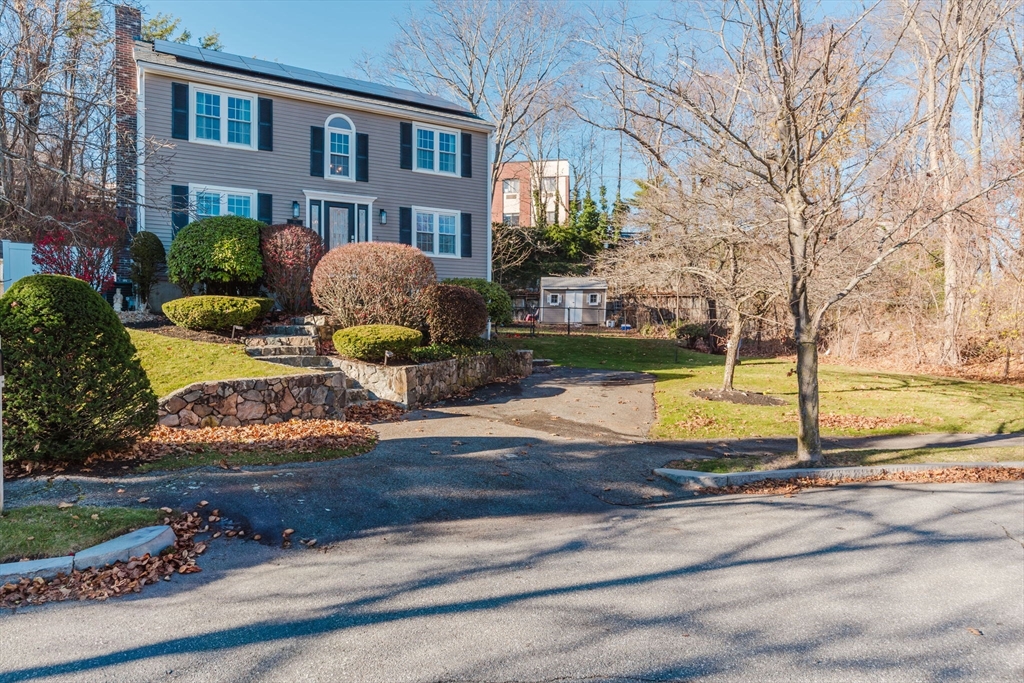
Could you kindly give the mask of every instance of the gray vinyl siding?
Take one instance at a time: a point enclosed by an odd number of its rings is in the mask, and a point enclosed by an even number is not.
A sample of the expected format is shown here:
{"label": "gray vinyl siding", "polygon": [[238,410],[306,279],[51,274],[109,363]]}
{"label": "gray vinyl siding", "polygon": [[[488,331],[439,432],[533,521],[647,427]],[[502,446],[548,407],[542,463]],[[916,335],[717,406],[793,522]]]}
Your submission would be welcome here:
{"label": "gray vinyl siding", "polygon": [[[172,185],[204,184],[253,190],[273,195],[273,222],[284,223],[291,215],[293,200],[300,203],[303,223],[307,222],[304,190],[376,197],[370,219],[374,241],[399,241],[399,206],[420,206],[472,214],[472,258],[432,258],[439,277],[487,277],[487,235],[490,228],[487,203],[488,195],[487,134],[472,131],[472,178],[426,174],[399,168],[400,121],[415,121],[404,111],[391,116],[263,94],[249,84],[240,82],[236,90],[273,98],[273,151],[244,150],[171,139],[171,83],[185,80],[146,73],[144,87],[145,138],[157,142],[145,163],[145,228],[157,234],[168,247],[171,239],[170,198]],[[358,133],[368,133],[369,182],[349,182],[310,176],[310,126],[323,126],[329,114],[342,113],[351,119]],[[379,211],[387,211],[387,225],[379,225]]]}

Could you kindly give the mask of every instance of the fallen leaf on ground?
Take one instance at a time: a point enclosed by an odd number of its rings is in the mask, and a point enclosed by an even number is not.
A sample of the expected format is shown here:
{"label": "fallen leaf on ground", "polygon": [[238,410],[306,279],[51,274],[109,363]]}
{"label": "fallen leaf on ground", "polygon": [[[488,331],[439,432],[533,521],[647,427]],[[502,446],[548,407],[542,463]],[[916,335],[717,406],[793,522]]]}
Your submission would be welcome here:
{"label": "fallen leaf on ground", "polygon": [[967,631],[973,635],[982,636],[983,634],[979,629],[973,628],[967,628]]}
{"label": "fallen leaf on ground", "polygon": [[729,494],[765,494],[790,496],[802,489],[832,487],[844,484],[853,484],[880,481],[892,481],[900,483],[994,483],[1008,481],[1024,480],[1024,468],[1016,467],[952,467],[943,469],[907,471],[884,471],[877,474],[864,477],[853,477],[841,479],[823,479],[808,477],[796,477],[784,480],[765,480],[742,485],[700,488],[695,491],[700,494],[720,495]]}
{"label": "fallen leaf on ground", "polygon": [[149,501],[151,499],[148,497],[141,497],[136,500],[140,503],[144,503]]}
{"label": "fallen leaf on ground", "polygon": [[66,502],[62,502],[57,505],[58,509],[66,509],[74,506],[74,503]]}

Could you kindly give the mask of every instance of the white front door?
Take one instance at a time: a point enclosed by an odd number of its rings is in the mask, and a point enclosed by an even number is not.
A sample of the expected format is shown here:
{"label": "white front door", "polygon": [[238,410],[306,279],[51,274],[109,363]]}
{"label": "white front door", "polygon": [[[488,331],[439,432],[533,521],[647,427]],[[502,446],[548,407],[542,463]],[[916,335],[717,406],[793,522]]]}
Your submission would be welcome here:
{"label": "white front door", "polygon": [[568,291],[566,294],[566,321],[570,323],[580,323],[582,319],[582,308],[584,299],[582,291]]}

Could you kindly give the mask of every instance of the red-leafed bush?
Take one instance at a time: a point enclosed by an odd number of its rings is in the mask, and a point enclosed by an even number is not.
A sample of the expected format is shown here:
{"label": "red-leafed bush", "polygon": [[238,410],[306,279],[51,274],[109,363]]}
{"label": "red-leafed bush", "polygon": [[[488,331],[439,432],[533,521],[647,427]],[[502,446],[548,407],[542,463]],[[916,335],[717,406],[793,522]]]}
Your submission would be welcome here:
{"label": "red-leafed bush", "polygon": [[260,245],[264,264],[264,281],[267,289],[275,294],[278,303],[284,311],[292,313],[308,312],[312,306],[311,289],[314,270],[324,254],[323,242],[316,232],[306,227],[295,225],[275,225],[262,228]]}
{"label": "red-leafed bush", "polygon": [[70,276],[88,282],[96,291],[104,291],[113,286],[115,272],[115,254],[128,236],[126,225],[111,214],[99,212],[81,212],[58,217],[53,224],[42,230],[35,239],[32,260],[39,267],[40,273]]}
{"label": "red-leafed bush", "polygon": [[467,287],[443,284],[435,284],[425,289],[422,295],[431,344],[448,344],[460,342],[479,336],[485,330],[488,317],[486,301],[480,293]]}
{"label": "red-leafed bush", "polygon": [[314,303],[345,327],[372,324],[395,325],[417,329],[423,326],[424,310],[421,301],[421,292],[436,281],[436,273],[432,262],[418,250],[410,246],[394,243],[355,243],[332,249],[320,261],[313,274],[312,292]]}

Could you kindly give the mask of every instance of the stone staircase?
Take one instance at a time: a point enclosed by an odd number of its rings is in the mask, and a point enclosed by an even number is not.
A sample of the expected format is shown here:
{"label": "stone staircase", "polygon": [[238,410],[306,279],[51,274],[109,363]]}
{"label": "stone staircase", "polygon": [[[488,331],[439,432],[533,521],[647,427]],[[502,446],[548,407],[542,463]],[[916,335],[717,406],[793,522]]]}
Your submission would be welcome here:
{"label": "stone staircase", "polygon": [[[295,317],[287,325],[271,325],[263,328],[264,334],[247,338],[244,343],[247,355],[257,360],[296,367],[316,369],[326,372],[338,371],[329,357],[317,355],[317,325],[322,324],[322,316]],[[367,391],[350,377],[346,381],[346,405],[361,404],[369,400]]]}

